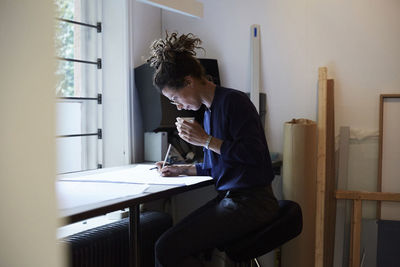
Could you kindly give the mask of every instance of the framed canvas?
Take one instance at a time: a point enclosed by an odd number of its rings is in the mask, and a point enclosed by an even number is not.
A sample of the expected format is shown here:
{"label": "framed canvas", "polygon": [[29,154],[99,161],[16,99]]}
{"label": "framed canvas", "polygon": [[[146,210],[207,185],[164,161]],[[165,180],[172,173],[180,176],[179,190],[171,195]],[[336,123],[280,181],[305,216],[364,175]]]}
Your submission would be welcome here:
{"label": "framed canvas", "polygon": [[[380,97],[379,138],[379,149],[378,182],[378,191],[385,192],[400,193],[400,94],[382,94]],[[378,219],[389,220],[400,220],[400,203],[392,202],[381,202],[378,204],[377,215]]]}

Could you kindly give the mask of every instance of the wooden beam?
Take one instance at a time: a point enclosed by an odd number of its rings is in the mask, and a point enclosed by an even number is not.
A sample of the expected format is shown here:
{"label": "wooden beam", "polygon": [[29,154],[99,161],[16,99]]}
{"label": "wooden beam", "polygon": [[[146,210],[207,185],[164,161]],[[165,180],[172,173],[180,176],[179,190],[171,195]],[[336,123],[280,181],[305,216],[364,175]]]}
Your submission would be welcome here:
{"label": "wooden beam", "polygon": [[318,93],[318,121],[317,126],[318,138],[317,161],[317,181],[316,204],[316,225],[315,258],[315,267],[323,267],[324,261],[324,230],[325,208],[326,165],[326,141],[327,133],[326,129],[327,117],[327,68],[322,66],[319,70]]}
{"label": "wooden beam", "polygon": [[336,187],[335,164],[335,134],[334,101],[334,79],[327,79],[327,91],[326,108],[327,112],[326,117],[326,159],[325,194],[324,236],[324,266],[332,266],[333,262],[335,235],[336,211],[336,204],[335,193]]}
{"label": "wooden beam", "polygon": [[[380,95],[379,110],[379,139],[378,160],[378,173],[377,186],[377,190],[378,192],[382,192],[382,182],[383,162],[383,138],[384,134],[383,131],[384,109],[384,102],[385,98],[400,98],[400,94],[382,94]],[[379,200],[378,202],[377,209],[377,220],[381,219],[382,213],[381,208],[382,210],[382,204]]]}
{"label": "wooden beam", "polygon": [[384,98],[400,98],[400,94],[381,94],[381,97]]}
{"label": "wooden beam", "polygon": [[383,201],[400,202],[400,193],[377,192],[355,191],[351,191],[337,190],[335,194],[336,198],[339,199],[360,200],[366,200]]}
{"label": "wooden beam", "polygon": [[[382,156],[383,136],[383,102],[384,98],[382,94],[380,95],[379,114],[379,138],[378,159],[378,173],[377,186],[377,190],[378,192],[382,192]],[[378,201],[377,206],[377,214],[376,216],[379,221],[381,217],[381,203],[382,202]]]}
{"label": "wooden beam", "polygon": [[353,206],[351,222],[351,229],[350,250],[350,261],[349,266],[352,267],[359,267],[360,265],[360,251],[361,229],[361,223],[362,209],[362,205],[361,200],[357,199],[358,200],[353,200]]}

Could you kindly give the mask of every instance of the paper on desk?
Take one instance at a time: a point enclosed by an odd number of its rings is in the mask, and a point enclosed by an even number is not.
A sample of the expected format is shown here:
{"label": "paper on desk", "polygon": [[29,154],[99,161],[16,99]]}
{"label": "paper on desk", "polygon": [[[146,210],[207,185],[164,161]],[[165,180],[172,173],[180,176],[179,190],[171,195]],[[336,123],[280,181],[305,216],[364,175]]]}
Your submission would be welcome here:
{"label": "paper on desk", "polygon": [[143,193],[148,187],[148,185],[136,184],[110,183],[81,182],[77,181],[58,181],[56,184],[57,196],[60,209],[74,208],[85,205],[97,203],[101,202],[135,195]]}
{"label": "paper on desk", "polygon": [[150,184],[171,185],[189,185],[213,179],[208,176],[190,176],[168,177],[162,177],[156,169],[150,170],[153,166],[149,165],[133,165],[135,166],[130,166],[125,169],[106,172],[98,173],[99,174],[82,175],[75,177],[63,178],[60,180],[70,180],[93,181],[104,181],[118,183]]}

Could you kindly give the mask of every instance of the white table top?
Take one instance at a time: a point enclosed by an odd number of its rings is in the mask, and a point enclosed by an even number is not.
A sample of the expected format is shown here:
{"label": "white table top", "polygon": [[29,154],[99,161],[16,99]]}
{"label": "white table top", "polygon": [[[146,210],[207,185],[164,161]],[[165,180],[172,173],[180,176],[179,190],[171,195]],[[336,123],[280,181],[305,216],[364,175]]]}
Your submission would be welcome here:
{"label": "white table top", "polygon": [[176,194],[197,188],[213,184],[212,178],[207,176],[191,176],[169,177],[161,177],[156,170],[149,170],[155,165],[145,164],[134,164],[125,166],[110,168],[106,168],[97,170],[59,175],[56,186],[60,216],[67,219],[69,223],[100,215],[116,210],[121,209],[149,201],[170,196]]}

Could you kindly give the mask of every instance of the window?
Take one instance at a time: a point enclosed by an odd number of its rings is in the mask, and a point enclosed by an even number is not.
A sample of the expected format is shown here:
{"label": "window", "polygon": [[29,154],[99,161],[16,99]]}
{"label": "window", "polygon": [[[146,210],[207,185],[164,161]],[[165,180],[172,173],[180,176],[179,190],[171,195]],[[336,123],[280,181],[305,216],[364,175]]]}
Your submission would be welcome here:
{"label": "window", "polygon": [[101,25],[99,17],[101,9],[101,0],[55,0],[56,12],[56,46],[58,65],[56,73],[58,80],[56,87],[57,105],[57,137],[56,141],[58,161],[57,172],[62,173],[102,168],[102,90]]}

